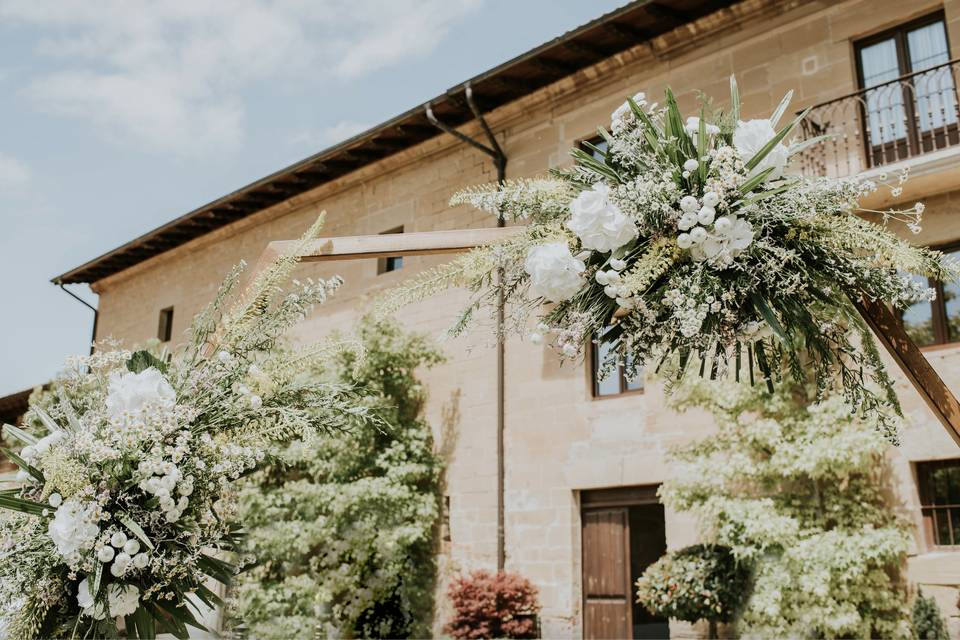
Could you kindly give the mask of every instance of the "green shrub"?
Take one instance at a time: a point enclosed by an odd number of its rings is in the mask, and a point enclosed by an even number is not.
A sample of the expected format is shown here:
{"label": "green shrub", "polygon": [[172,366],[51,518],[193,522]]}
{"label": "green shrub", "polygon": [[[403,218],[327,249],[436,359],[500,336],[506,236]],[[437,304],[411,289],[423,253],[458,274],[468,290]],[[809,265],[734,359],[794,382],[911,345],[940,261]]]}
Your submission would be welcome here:
{"label": "green shrub", "polygon": [[655,615],[691,622],[706,620],[716,622],[731,622],[748,595],[750,572],[748,566],[738,562],[729,548],[711,544],[700,544],[687,547],[666,555],[648,568],[637,582],[638,601]]}
{"label": "green shrub", "polygon": [[912,627],[914,637],[918,640],[949,640],[946,624],[934,598],[925,596],[919,591],[915,600],[912,613]]}
{"label": "green shrub", "polygon": [[728,547],[739,561],[750,564],[753,573],[750,595],[736,621],[739,631],[751,637],[859,637],[906,638],[910,636],[908,599],[900,575],[910,543],[910,526],[888,502],[889,469],[885,455],[889,446],[876,419],[859,420],[839,395],[813,400],[805,390],[782,382],[771,396],[763,386],[705,383],[678,388],[672,401],[679,408],[698,408],[710,411],[719,425],[716,434],[671,453],[671,476],[661,487],[660,496],[667,508],[696,515],[703,540]]}
{"label": "green shrub", "polygon": [[353,352],[340,353],[326,370],[313,373],[356,382],[385,424],[358,424],[349,432],[295,442],[275,452],[276,462],[254,477],[240,495],[240,516],[248,530],[248,550],[254,565],[240,576],[232,597],[231,621],[238,635],[277,640],[295,637],[421,637],[429,633],[435,580],[434,530],[437,521],[441,462],[434,452],[430,427],[419,417],[426,395],[414,374],[416,367],[438,363],[442,357],[422,337],[406,334],[394,325],[363,321],[356,330],[366,352],[360,358]]}

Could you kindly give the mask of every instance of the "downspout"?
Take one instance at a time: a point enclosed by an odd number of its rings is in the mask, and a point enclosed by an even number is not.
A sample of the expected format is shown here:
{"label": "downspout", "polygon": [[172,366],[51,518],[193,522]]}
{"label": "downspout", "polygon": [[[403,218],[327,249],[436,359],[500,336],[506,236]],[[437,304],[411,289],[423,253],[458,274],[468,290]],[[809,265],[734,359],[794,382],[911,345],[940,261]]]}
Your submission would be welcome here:
{"label": "downspout", "polygon": [[71,291],[67,289],[63,283],[57,283],[61,289],[73,298],[81,303],[88,308],[93,311],[93,321],[92,332],[89,352],[91,356],[94,352],[94,348],[96,340],[99,315],[98,309]]}
{"label": "downspout", "polygon": [[[504,442],[505,424],[505,339],[504,335],[505,313],[505,297],[501,287],[498,291],[497,312],[497,372],[496,376],[497,392],[497,434],[496,439],[497,479],[497,572],[505,570],[505,446]],[[468,82],[465,88],[465,95],[468,106],[487,137],[488,144],[484,144],[441,122],[435,116],[429,103],[425,107],[427,119],[436,127],[490,156],[496,168],[498,184],[504,185],[506,177],[507,157],[473,98],[472,88]],[[497,227],[505,227],[506,221],[501,210],[497,217]],[[502,266],[498,271],[498,282],[503,283],[504,274]]]}

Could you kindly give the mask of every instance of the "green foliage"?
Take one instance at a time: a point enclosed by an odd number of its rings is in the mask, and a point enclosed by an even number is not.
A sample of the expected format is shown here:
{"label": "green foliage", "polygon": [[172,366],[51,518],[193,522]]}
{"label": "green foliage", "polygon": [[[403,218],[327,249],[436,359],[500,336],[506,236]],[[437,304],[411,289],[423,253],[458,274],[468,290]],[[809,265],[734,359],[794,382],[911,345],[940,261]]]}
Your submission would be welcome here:
{"label": "green foliage", "polygon": [[910,637],[906,593],[898,576],[909,544],[909,528],[887,503],[889,469],[884,455],[888,445],[871,422],[857,419],[839,396],[811,403],[804,389],[782,387],[772,396],[744,385],[702,383],[678,388],[674,407],[710,410],[720,426],[716,435],[670,454],[673,477],[661,487],[661,498],[668,508],[697,515],[704,540],[729,547],[738,560],[754,566],[753,588],[737,624],[745,634],[766,637]]}
{"label": "green foliage", "polygon": [[421,637],[429,633],[434,579],[434,532],[437,519],[441,462],[433,450],[430,427],[420,417],[426,393],[414,374],[417,368],[441,362],[441,355],[421,336],[406,334],[395,325],[364,320],[357,329],[364,353],[342,352],[314,375],[355,382],[367,406],[383,418],[383,426],[359,421],[346,432],[297,441],[274,450],[275,462],[251,478],[240,498],[241,519],[248,526],[248,551],[256,563],[240,577],[233,599],[234,624],[239,633],[255,638],[326,637]]}
{"label": "green foliage", "polygon": [[749,592],[750,570],[746,563],[738,562],[730,549],[724,546],[709,544],[700,544],[687,547],[666,555],[648,568],[637,582],[638,599],[652,614],[695,623],[701,619],[719,622],[730,622],[741,607]]}
{"label": "green foliage", "polygon": [[913,637],[919,640],[948,640],[949,638],[945,622],[934,598],[926,596],[919,591],[913,607],[912,618],[912,625]]}

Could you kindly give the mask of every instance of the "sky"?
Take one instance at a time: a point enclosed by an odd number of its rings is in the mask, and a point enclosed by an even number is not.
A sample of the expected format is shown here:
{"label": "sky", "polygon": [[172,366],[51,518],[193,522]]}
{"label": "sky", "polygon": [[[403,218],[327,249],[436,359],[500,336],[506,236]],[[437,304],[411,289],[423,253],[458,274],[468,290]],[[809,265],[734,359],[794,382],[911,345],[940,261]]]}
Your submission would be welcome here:
{"label": "sky", "polygon": [[[93,313],[49,282],[51,278],[184,213],[413,107],[465,80],[624,4],[623,0],[153,0],[0,0],[0,290],[5,304],[0,312],[0,396],[49,381],[69,355],[88,352]],[[97,297],[84,285],[71,289],[95,306]]]}

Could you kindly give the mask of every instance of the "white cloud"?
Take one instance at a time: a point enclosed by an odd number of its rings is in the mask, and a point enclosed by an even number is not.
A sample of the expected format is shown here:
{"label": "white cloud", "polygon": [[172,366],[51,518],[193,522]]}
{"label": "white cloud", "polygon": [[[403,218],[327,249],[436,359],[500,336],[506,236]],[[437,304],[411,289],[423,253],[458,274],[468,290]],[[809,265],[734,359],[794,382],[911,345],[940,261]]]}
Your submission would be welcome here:
{"label": "white cloud", "polygon": [[438,45],[453,24],[478,7],[482,0],[143,0],[102,0],[94,3],[71,0],[0,0],[0,20],[36,29],[36,51],[53,70],[37,74],[23,90],[45,111],[90,120],[115,140],[165,153],[198,154],[236,150],[244,136],[243,91],[254,90],[257,82],[276,78],[315,83],[332,76],[348,79],[398,64],[412,57],[426,55]]}
{"label": "white cloud", "polygon": [[29,182],[31,178],[31,173],[27,165],[18,159],[0,152],[0,190],[16,189],[23,186]]}
{"label": "white cloud", "polygon": [[373,125],[369,123],[345,120],[317,131],[303,131],[293,136],[291,140],[294,144],[312,147],[324,147],[336,144],[343,141],[368,129]]}

